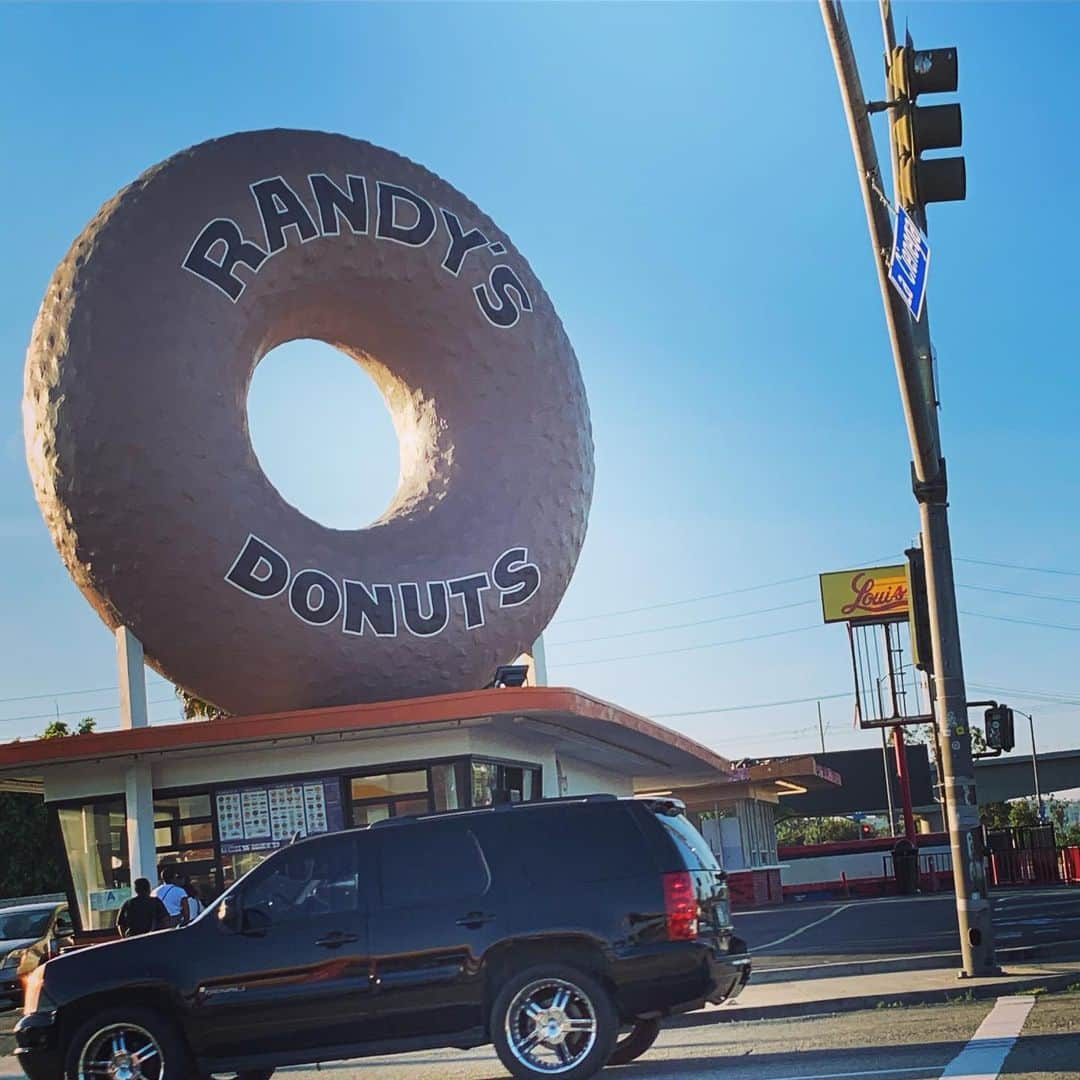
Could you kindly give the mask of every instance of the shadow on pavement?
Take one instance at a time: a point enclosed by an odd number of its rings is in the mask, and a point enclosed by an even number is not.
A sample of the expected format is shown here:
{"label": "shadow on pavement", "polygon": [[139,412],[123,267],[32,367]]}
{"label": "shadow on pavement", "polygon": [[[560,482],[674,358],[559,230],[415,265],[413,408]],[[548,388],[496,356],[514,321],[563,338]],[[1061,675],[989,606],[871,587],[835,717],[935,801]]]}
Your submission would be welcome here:
{"label": "shadow on pavement", "polygon": [[1002,1077],[1021,1074],[1035,1076],[1056,1074],[1074,1076],[1080,1074],[1080,1034],[1069,1033],[1022,1036],[1007,1058],[1005,1065],[999,1073]]}

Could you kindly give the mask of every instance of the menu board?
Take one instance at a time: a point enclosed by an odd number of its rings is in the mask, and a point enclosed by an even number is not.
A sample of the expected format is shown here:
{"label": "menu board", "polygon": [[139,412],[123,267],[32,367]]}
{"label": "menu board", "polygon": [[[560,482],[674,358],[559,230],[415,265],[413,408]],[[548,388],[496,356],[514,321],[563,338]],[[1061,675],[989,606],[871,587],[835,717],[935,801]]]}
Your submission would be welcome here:
{"label": "menu board", "polygon": [[278,781],[217,792],[216,809],[218,836],[223,854],[249,852],[276,848],[297,834],[304,835],[332,832],[344,828],[344,812],[341,799],[340,781],[336,778],[311,781]]}
{"label": "menu board", "polygon": [[216,798],[219,836],[221,841],[241,840],[244,836],[241,796],[239,792],[218,793]]}

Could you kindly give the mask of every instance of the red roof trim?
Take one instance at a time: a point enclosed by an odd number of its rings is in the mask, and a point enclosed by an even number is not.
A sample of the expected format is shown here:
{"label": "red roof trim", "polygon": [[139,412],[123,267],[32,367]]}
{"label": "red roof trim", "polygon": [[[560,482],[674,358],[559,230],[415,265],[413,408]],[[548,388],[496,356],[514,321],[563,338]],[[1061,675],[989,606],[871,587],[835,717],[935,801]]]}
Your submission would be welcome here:
{"label": "red roof trim", "polygon": [[71,736],[57,739],[22,741],[0,745],[0,770],[144,753],[186,749],[348,731],[373,730],[461,721],[488,716],[555,714],[572,715],[622,727],[654,739],[699,759],[702,763],[722,771],[730,771],[730,763],[721,756],[681,734],[614,705],[569,688],[523,687],[475,691],[377,703],[225,718],[209,721],[192,721]]}

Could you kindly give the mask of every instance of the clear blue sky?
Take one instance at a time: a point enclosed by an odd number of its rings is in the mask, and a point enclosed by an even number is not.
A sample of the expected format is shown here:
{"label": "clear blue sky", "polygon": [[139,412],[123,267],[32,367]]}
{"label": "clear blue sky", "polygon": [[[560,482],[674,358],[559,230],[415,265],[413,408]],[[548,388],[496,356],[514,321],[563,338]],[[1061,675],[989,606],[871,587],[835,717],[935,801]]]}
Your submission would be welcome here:
{"label": "clear blue sky", "polygon": [[[548,634],[552,678],[653,715],[822,696],[830,747],[876,745],[850,726],[850,675],[844,630],[819,626],[814,573],[899,554],[919,528],[908,476],[909,453],[836,81],[816,4],[609,5],[259,4],[0,6],[4,236],[0,275],[0,542],[4,555],[0,698],[114,686],[112,641],[65,573],[37,512],[24,466],[19,408],[24,350],[42,292],[57,262],[99,205],[146,167],[185,146],[234,130],[276,126],[318,127],[372,140],[417,159],[465,191],[515,239],[550,293],[575,346],[591,400],[598,474],[590,530],[577,575]],[[961,610],[1073,629],[964,617],[964,649],[972,696],[999,696],[1036,713],[1046,749],[1078,745],[1080,620],[1080,482],[1077,471],[1076,214],[1075,42],[1080,38],[1080,5],[900,3],[896,14],[923,46],[959,45],[969,200],[931,209],[931,306],[943,401],[942,428],[952,487],[954,549],[961,557],[1071,572],[1052,574],[958,562],[960,583],[1059,598],[1041,599],[961,588]],[[394,490],[397,451],[386,413],[367,377],[324,347],[293,345],[264,362],[251,393],[255,445],[271,478],[313,516],[346,523],[375,517]],[[817,745],[814,702],[669,719],[674,726],[732,756],[792,752]],[[283,406],[313,384],[341,404],[338,442],[283,446]],[[876,5],[854,3],[848,11],[869,93],[880,94],[881,50]],[[38,732],[57,704],[51,697],[0,704],[0,737]],[[116,722],[114,691],[55,698],[61,712],[95,713],[104,727]],[[792,584],[614,618],[599,615],[789,579]],[[157,677],[150,684],[155,719],[177,714]]]}

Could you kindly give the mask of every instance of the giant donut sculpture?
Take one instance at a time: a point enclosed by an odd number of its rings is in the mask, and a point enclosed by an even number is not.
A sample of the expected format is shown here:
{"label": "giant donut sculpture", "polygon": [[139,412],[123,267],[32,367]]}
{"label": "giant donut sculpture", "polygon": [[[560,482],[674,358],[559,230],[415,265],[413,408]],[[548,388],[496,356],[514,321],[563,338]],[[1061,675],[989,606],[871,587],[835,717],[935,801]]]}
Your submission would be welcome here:
{"label": "giant donut sculpture", "polygon": [[[58,266],[35,324],[25,369],[24,424],[30,473],[44,518],[73,578],[108,626],[126,625],[142,642],[151,666],[193,694],[233,713],[285,710],[476,689],[533,643],[563,596],[583,543],[594,481],[588,407],[576,357],[548,296],[508,237],[461,193],[426,169],[388,150],[340,135],[294,130],[238,133],[193,147],[148,170],[103,207]],[[401,484],[389,508],[375,523],[351,531],[323,527],[287,503],[264,475],[250,444],[245,404],[254,367],[274,346],[298,338],[322,339],[347,353],[375,379],[392,414],[401,447]],[[341,460],[337,482],[353,484],[349,460]],[[296,425],[319,425],[319,416],[296,415]]]}

